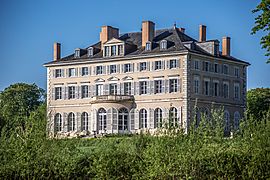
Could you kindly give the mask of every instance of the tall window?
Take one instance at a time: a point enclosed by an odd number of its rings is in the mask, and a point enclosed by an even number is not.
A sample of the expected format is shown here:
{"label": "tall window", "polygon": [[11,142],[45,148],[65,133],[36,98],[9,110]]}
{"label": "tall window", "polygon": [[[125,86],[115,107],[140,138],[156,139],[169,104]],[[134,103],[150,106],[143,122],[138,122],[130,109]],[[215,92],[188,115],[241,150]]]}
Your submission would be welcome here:
{"label": "tall window", "polygon": [[178,114],[176,113],[178,113],[176,108],[174,107],[172,107],[169,112],[169,123],[170,127],[177,127],[178,125],[178,116],[177,118]]}
{"label": "tall window", "polygon": [[124,95],[131,95],[131,82],[125,82],[124,85]]}
{"label": "tall window", "polygon": [[105,46],[104,49],[104,53],[105,57],[106,57],[110,56],[109,51],[110,53],[109,46]]}
{"label": "tall window", "polygon": [[69,77],[73,77],[76,76],[76,69],[74,68],[69,68]]}
{"label": "tall window", "polygon": [[75,131],[75,114],[73,113],[69,113],[68,118],[68,131]]}
{"label": "tall window", "polygon": [[238,100],[240,99],[240,87],[239,83],[235,83],[234,86],[234,98]]}
{"label": "tall window", "polygon": [[210,81],[208,80],[204,80],[204,93],[205,95],[209,95],[210,85]]}
{"label": "tall window", "polygon": [[230,126],[229,128],[230,124],[230,116],[228,111],[226,109],[224,113],[225,128],[225,132],[229,132]]}
{"label": "tall window", "polygon": [[162,61],[156,61],[154,62],[155,64],[154,69],[157,70],[163,69],[162,68]]}
{"label": "tall window", "polygon": [[177,92],[177,87],[178,83],[177,85],[177,79],[170,79],[169,82],[169,89],[170,93],[173,92]]}
{"label": "tall window", "polygon": [[83,112],[81,116],[81,120],[82,130],[88,130],[88,113],[87,112]]}
{"label": "tall window", "polygon": [[199,77],[195,77],[194,80],[194,92],[195,94],[199,94]]}
{"label": "tall window", "polygon": [[124,64],[124,73],[131,72],[131,64],[129,62],[128,64]]}
{"label": "tall window", "polygon": [[75,58],[79,58],[80,56],[80,51],[81,50],[77,49],[75,51],[74,57],[75,55]]}
{"label": "tall window", "polygon": [[151,51],[151,42],[147,42],[146,45],[145,50],[147,51]]}
{"label": "tall window", "polygon": [[196,60],[194,62],[194,68],[195,70],[199,70],[199,62],[200,61]]}
{"label": "tall window", "polygon": [[119,110],[118,119],[118,130],[128,130],[128,110],[125,108],[123,108]]}
{"label": "tall window", "polygon": [[140,71],[143,71],[147,69],[147,63],[145,62],[140,62]]}
{"label": "tall window", "polygon": [[228,65],[224,64],[223,67],[223,72],[224,74],[228,74],[229,69]]}
{"label": "tall window", "polygon": [[228,82],[224,82],[223,85],[224,98],[229,98],[229,83]]}
{"label": "tall window", "polygon": [[97,66],[96,69],[96,74],[99,75],[104,73],[104,71],[103,66]]}
{"label": "tall window", "polygon": [[123,49],[123,45],[118,45],[118,55],[123,55],[124,53]]}
{"label": "tall window", "polygon": [[167,49],[167,41],[166,40],[162,40],[160,43],[160,49],[162,50]]}
{"label": "tall window", "polygon": [[139,113],[139,125],[140,129],[143,128],[147,128],[147,113],[146,109],[141,109]]}
{"label": "tall window", "polygon": [[116,54],[116,45],[112,45],[111,48],[111,56],[115,56]]}
{"label": "tall window", "polygon": [[236,67],[234,69],[234,75],[237,77],[239,77],[239,69],[240,68]]}
{"label": "tall window", "polygon": [[237,130],[239,129],[240,119],[240,114],[237,110],[234,114],[234,129]]}
{"label": "tall window", "polygon": [[147,94],[147,81],[141,81],[139,82],[140,88],[140,94]]}
{"label": "tall window", "polygon": [[214,66],[214,72],[217,73],[219,72],[219,65],[215,63]]}
{"label": "tall window", "polygon": [[62,71],[64,70],[60,69],[56,69],[55,72],[55,78],[63,77],[62,76]]}
{"label": "tall window", "polygon": [[114,83],[109,85],[110,91],[110,95],[116,95],[117,93],[117,85],[118,84]]}
{"label": "tall window", "polygon": [[89,90],[89,86],[87,85],[82,85],[81,88],[81,92],[82,98],[88,98],[89,96],[89,92],[88,94]]}
{"label": "tall window", "polygon": [[110,74],[116,73],[116,65],[110,65]]}
{"label": "tall window", "polygon": [[55,87],[55,100],[62,99],[62,87]]}
{"label": "tall window", "polygon": [[105,109],[104,108],[100,108],[98,111],[98,121],[99,125],[98,126],[98,130],[106,130],[107,126],[107,114]]}
{"label": "tall window", "polygon": [[96,87],[96,95],[99,96],[104,94],[103,85],[104,84],[97,84]]}
{"label": "tall window", "polygon": [[159,108],[157,108],[156,110],[155,108],[154,115],[155,128],[159,128],[162,127],[162,110]]}
{"label": "tall window", "polygon": [[69,86],[68,89],[68,99],[74,99],[75,97],[75,86]]}
{"label": "tall window", "polygon": [[214,96],[219,96],[219,83],[218,82],[214,82],[214,90],[213,88],[214,92]]}
{"label": "tall window", "polygon": [[93,55],[93,47],[89,47],[91,48],[88,48],[87,52],[88,50],[88,57],[92,57]]}
{"label": "tall window", "polygon": [[82,76],[86,76],[89,75],[89,71],[88,67],[82,67]]}
{"label": "tall window", "polygon": [[62,117],[60,113],[57,113],[54,118],[54,121],[55,131],[58,132],[62,131]]}
{"label": "tall window", "polygon": [[177,66],[177,60],[175,59],[173,59],[169,61],[170,64],[169,65],[170,69],[178,67]]}
{"label": "tall window", "polygon": [[162,93],[162,80],[155,80],[154,82],[155,90],[154,88],[155,93]]}
{"label": "tall window", "polygon": [[204,71],[209,71],[209,62],[205,61],[203,63]]}

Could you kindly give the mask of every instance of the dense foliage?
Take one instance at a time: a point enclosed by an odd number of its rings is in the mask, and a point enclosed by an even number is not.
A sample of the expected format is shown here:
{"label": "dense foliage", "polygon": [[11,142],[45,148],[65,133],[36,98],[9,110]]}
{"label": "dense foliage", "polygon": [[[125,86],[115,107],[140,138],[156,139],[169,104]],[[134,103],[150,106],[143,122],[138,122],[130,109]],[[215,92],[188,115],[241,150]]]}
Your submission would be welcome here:
{"label": "dense foliage", "polygon": [[269,112],[263,116],[264,121],[254,121],[253,117],[244,120],[241,125],[241,131],[234,132],[234,138],[224,138],[223,133],[223,116],[218,113],[213,112],[212,118],[206,120],[203,116],[199,126],[195,128],[195,123],[186,136],[181,132],[177,132],[172,129],[168,129],[166,135],[160,136],[141,135],[115,136],[93,139],[48,139],[46,135],[46,106],[42,103],[25,118],[25,128],[18,125],[11,129],[4,127],[0,137],[0,179],[76,179],[170,179],[266,179],[270,178],[270,124]]}
{"label": "dense foliage", "polygon": [[[257,5],[256,9],[255,9],[251,12],[255,13],[259,12],[262,13],[258,15],[255,19],[255,25],[252,29],[252,34],[254,34],[259,31],[261,30],[267,33],[266,34],[266,35],[261,38],[261,42],[262,48],[266,49],[266,56],[270,56],[270,4],[270,0],[262,0],[259,5]],[[270,57],[269,57],[267,61],[267,63],[270,63]]]}

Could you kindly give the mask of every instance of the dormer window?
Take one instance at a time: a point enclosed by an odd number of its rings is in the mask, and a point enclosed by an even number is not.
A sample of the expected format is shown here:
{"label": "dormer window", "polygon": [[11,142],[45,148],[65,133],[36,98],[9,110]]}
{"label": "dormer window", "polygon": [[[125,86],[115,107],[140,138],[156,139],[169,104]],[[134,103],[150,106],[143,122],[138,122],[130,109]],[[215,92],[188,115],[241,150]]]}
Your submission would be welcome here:
{"label": "dormer window", "polygon": [[80,56],[80,49],[75,49],[75,53],[74,56],[75,58],[79,58]]}
{"label": "dormer window", "polygon": [[88,57],[92,57],[93,55],[93,47],[89,47],[87,51],[87,53]]}
{"label": "dormer window", "polygon": [[167,49],[167,41],[166,40],[162,40],[160,43],[160,49],[163,50]]}
{"label": "dormer window", "polygon": [[151,42],[146,42],[146,45],[145,50],[147,51],[151,51]]}
{"label": "dormer window", "polygon": [[104,57],[117,56],[123,56],[124,54],[124,45],[122,44],[115,44],[111,45],[105,45],[103,51],[104,49]]}
{"label": "dormer window", "polygon": [[111,56],[115,56],[116,54],[116,45],[112,45],[111,48]]}

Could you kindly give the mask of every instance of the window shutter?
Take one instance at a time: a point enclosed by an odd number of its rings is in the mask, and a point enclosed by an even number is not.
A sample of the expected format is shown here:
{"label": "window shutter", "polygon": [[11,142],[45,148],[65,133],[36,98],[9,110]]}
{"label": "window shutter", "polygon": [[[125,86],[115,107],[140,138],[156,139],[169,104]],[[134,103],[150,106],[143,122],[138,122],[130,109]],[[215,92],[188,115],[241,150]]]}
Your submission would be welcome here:
{"label": "window shutter", "polygon": [[52,71],[52,77],[50,78],[56,78],[56,70],[54,68]]}
{"label": "window shutter", "polygon": [[79,76],[82,76],[82,67],[80,67],[79,70]]}
{"label": "window shutter", "polygon": [[120,73],[120,64],[118,64],[117,63],[116,68],[117,73]]}
{"label": "window shutter", "polygon": [[124,73],[124,64],[121,64],[121,73]]}
{"label": "window shutter", "polygon": [[121,85],[119,81],[117,84],[117,95],[120,95],[121,93]]}
{"label": "window shutter", "polygon": [[118,121],[117,123],[118,117],[118,111],[114,108],[112,108],[112,120],[113,124],[112,122],[113,126],[113,130],[116,130],[117,132],[118,128]]}
{"label": "window shutter", "polygon": [[78,68],[75,68],[75,76],[78,76]]}
{"label": "window shutter", "polygon": [[63,113],[62,122],[62,129],[65,133],[66,132],[68,131],[67,126],[68,125],[67,118],[67,113]]}
{"label": "window shutter", "polygon": [[179,79],[177,79],[177,92],[181,92],[181,85],[182,81],[179,77]]}
{"label": "window shutter", "polygon": [[61,99],[64,99],[65,91],[65,87],[62,86],[61,89]]}
{"label": "window shutter", "polygon": [[55,100],[55,87],[52,87],[52,95],[51,93],[52,97],[51,96],[52,100]]}
{"label": "window shutter", "polygon": [[165,93],[165,80],[162,80],[162,88],[161,92],[164,93]]}
{"label": "window shutter", "polygon": [[147,61],[147,70],[150,71],[150,66],[151,66],[149,61],[148,63]]}
{"label": "window shutter", "polygon": [[110,74],[110,65],[107,65],[107,74]]}
{"label": "window shutter", "polygon": [[210,96],[213,96],[214,95],[213,90],[213,81],[208,82],[210,83]]}
{"label": "window shutter", "polygon": [[130,114],[129,112],[130,125],[130,129],[132,132],[135,128],[135,121],[134,123],[135,118],[134,109],[131,109]]}
{"label": "window shutter", "polygon": [[134,72],[134,63],[132,63],[130,64],[131,68],[131,72]]}
{"label": "window shutter", "polygon": [[66,72],[66,77],[67,77],[71,76],[69,74],[69,69],[67,67]]}
{"label": "window shutter", "polygon": [[63,88],[62,86],[63,94],[63,99],[68,99],[67,94],[67,87],[65,85]]}
{"label": "window shutter", "polygon": [[150,83],[150,94],[154,94],[154,81],[149,81]]}
{"label": "window shutter", "polygon": [[179,68],[180,68],[181,65],[180,60],[181,59],[176,59],[176,67]]}
{"label": "window shutter", "polygon": [[138,130],[139,128],[139,110],[134,110],[135,116],[135,128],[133,129]]}
{"label": "window shutter", "polygon": [[76,93],[79,95],[77,95],[80,100],[82,96],[81,87],[81,86],[76,87],[78,88],[78,92]]}
{"label": "window shutter", "polygon": [[153,61],[152,64],[152,68],[151,69],[152,71],[155,70],[155,61]]}
{"label": "window shutter", "polygon": [[88,85],[88,97],[91,97],[91,85]]}
{"label": "window shutter", "polygon": [[106,66],[102,66],[102,74],[106,74]]}
{"label": "window shutter", "polygon": [[[131,82],[131,95],[135,95],[134,90],[134,83],[136,82]],[[123,89],[124,89],[124,88],[123,87]]]}
{"label": "window shutter", "polygon": [[161,69],[165,69],[165,60],[162,60],[161,63]]}
{"label": "window shutter", "polygon": [[93,75],[97,75],[96,71],[97,73],[97,66],[96,66],[94,67],[93,68]]}
{"label": "window shutter", "polygon": [[148,120],[149,124],[149,128],[154,128],[154,111],[151,107],[149,110],[149,116]]}
{"label": "window shutter", "polygon": [[110,94],[109,89],[109,84],[105,84],[104,87],[104,95],[109,95]]}
{"label": "window shutter", "polygon": [[133,84],[137,86],[135,86],[136,88],[135,94],[138,95],[140,94],[139,89],[139,84],[141,83],[137,82],[133,82],[137,84]]}
{"label": "window shutter", "polygon": [[166,61],[167,69],[170,69],[170,60],[168,60]]}
{"label": "window shutter", "polygon": [[89,70],[89,75],[92,75],[92,67],[90,65]]}
{"label": "window shutter", "polygon": [[[120,83],[119,86],[120,84],[120,92],[119,90],[120,93],[118,94],[123,95],[124,95],[124,83]],[[131,89],[131,91],[132,91],[132,90]]]}
{"label": "window shutter", "polygon": [[112,108],[109,108],[107,111],[107,130],[110,131],[112,130]]}
{"label": "window shutter", "polygon": [[77,121],[75,121],[75,128],[76,126],[75,131],[81,131],[82,129],[82,128],[81,124],[82,126],[81,121],[82,121],[81,117],[81,113],[79,112],[77,112],[77,119],[76,117]]}
{"label": "window shutter", "polygon": [[91,127],[92,131],[96,131],[96,134],[98,129],[97,116],[97,111],[95,108],[92,112],[92,129]]}
{"label": "window shutter", "polygon": [[92,96],[96,96],[96,85],[92,85]]}
{"label": "window shutter", "polygon": [[182,127],[182,124],[180,116],[181,114],[181,107],[177,108],[177,115],[178,123],[177,121],[178,127]]}
{"label": "window shutter", "polygon": [[150,88],[151,84],[150,86],[150,81],[146,81],[147,83],[147,94],[148,94],[152,93],[150,92],[151,90],[151,86]]}
{"label": "window shutter", "polygon": [[167,78],[165,81],[165,93],[169,93],[169,80]]}
{"label": "window shutter", "polygon": [[137,72],[141,71],[140,70],[140,63],[137,63]]}
{"label": "window shutter", "polygon": [[87,121],[88,125],[87,131],[91,132],[91,116],[90,112],[86,112],[88,113],[88,123]]}

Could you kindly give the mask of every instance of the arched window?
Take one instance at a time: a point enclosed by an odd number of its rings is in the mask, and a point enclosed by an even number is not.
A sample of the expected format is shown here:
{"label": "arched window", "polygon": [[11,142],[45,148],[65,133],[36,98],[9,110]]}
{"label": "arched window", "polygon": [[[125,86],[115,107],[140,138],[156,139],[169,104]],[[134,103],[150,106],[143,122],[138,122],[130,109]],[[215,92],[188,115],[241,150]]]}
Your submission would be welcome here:
{"label": "arched window", "polygon": [[160,49],[163,50],[167,49],[167,41],[166,40],[162,40],[160,43]]}
{"label": "arched window", "polygon": [[159,128],[162,127],[162,110],[160,108],[156,108],[154,112],[154,118],[155,128]]}
{"label": "arched window", "polygon": [[178,114],[176,113],[178,113],[176,108],[174,107],[173,106],[170,110],[169,115],[169,125],[172,127],[177,127],[178,123],[177,125],[178,121],[178,117],[177,119]]}
{"label": "arched window", "polygon": [[81,124],[82,130],[88,130],[88,113],[87,112],[83,112],[81,116]]}
{"label": "arched window", "polygon": [[54,123],[55,131],[58,132],[62,131],[62,117],[60,113],[57,113],[54,118]]}
{"label": "arched window", "polygon": [[139,113],[139,127],[142,128],[147,128],[147,113],[146,109],[141,109]]}
{"label": "arched window", "polygon": [[234,128],[235,130],[239,129],[240,118],[240,114],[237,110],[234,114]]}
{"label": "arched window", "polygon": [[69,112],[68,119],[68,131],[75,131],[75,114],[71,112],[70,114]]}
{"label": "arched window", "polygon": [[126,108],[122,108],[119,110],[118,119],[118,130],[128,130],[128,114],[129,116],[128,111]]}
{"label": "arched window", "polygon": [[224,113],[225,129],[225,132],[229,132],[229,130],[230,126],[229,128],[230,122],[230,116],[228,111],[226,109]]}
{"label": "arched window", "polygon": [[98,126],[99,130],[106,130],[107,126],[107,114],[105,109],[104,108],[100,108],[98,111],[98,121],[99,125]]}

